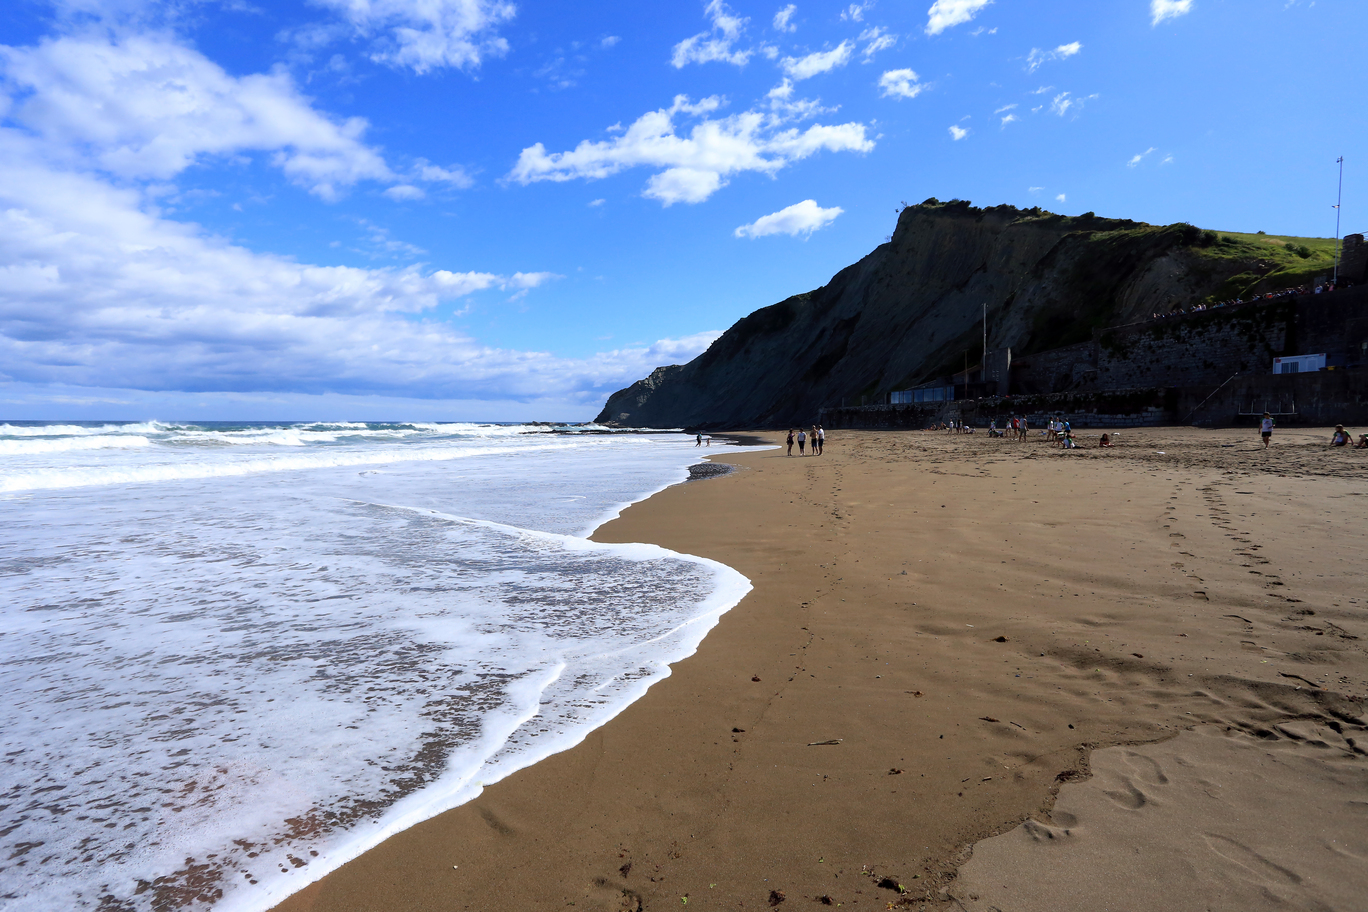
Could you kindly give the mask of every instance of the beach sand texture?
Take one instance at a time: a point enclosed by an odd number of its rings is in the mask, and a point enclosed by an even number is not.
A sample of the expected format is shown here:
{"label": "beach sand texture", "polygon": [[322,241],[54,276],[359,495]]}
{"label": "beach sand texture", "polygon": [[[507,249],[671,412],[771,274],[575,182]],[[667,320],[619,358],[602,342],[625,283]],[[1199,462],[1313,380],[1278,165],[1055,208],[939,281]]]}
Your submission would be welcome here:
{"label": "beach sand texture", "polygon": [[[598,541],[645,541],[727,562],[756,585],[673,675],[580,745],[491,786],[476,800],[402,833],[282,903],[279,910],[751,909],[829,904],[853,908],[1092,909],[1363,909],[1367,894],[1368,598],[1362,549],[1367,538],[1368,454],[1325,448],[1326,431],[1279,431],[1265,454],[1252,431],[1123,430],[1116,449],[1058,450],[1035,438],[1025,443],[931,432],[830,432],[823,457],[785,457],[781,449],[726,457],[739,471],[667,489],[596,532]],[[1195,883],[1240,904],[1193,902]]]}

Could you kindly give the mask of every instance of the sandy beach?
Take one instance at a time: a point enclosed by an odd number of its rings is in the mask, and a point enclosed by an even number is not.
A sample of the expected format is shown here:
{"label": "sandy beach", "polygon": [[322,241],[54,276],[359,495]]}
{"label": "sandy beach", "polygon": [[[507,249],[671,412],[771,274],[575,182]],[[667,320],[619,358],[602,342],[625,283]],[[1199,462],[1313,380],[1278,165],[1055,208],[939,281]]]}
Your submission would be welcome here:
{"label": "sandy beach", "polygon": [[580,745],[488,787],[478,799],[400,834],[279,905],[281,912],[802,907],[1026,909],[1360,909],[1368,892],[1368,571],[1362,557],[1368,528],[1368,452],[1327,448],[1328,430],[1279,430],[1265,453],[1252,430],[1124,429],[1110,451],[1085,431],[1078,450],[939,432],[829,432],[824,456],[788,457],[779,449],[726,457],[737,471],[675,486],[628,510],[593,536],[599,541],[652,543],[730,564],[756,587],[672,675]]}

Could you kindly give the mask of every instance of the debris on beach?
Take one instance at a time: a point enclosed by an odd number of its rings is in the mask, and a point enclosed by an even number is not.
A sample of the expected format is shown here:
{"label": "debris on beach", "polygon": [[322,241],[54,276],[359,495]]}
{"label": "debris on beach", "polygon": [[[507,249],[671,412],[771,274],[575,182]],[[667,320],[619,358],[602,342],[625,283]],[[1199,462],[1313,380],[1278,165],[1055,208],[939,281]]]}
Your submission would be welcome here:
{"label": "debris on beach", "polygon": [[820,746],[839,745],[844,739],[833,739],[815,742],[811,742],[806,746]]}

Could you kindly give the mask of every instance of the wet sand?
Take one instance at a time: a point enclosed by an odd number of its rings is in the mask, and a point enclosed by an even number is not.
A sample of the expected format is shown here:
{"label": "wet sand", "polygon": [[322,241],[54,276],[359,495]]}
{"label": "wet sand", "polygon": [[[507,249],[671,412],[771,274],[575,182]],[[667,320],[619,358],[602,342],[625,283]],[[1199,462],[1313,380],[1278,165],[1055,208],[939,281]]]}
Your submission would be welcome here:
{"label": "wet sand", "polygon": [[[724,561],[752,579],[755,589],[666,680],[579,746],[487,788],[479,799],[402,833],[282,904],[280,910],[744,909],[836,904],[857,908],[1227,908],[1193,904],[1193,884],[1272,880],[1272,889],[1229,892],[1244,908],[1354,908],[1351,898],[1368,895],[1367,828],[1368,569],[1362,557],[1368,534],[1368,452],[1327,449],[1328,431],[1280,431],[1266,454],[1251,431],[1123,430],[1113,451],[1096,450],[1093,431],[1080,450],[931,432],[830,432],[823,457],[785,457],[780,450],[726,457],[739,471],[673,487],[632,508],[594,535],[600,541],[647,541]],[[1188,858],[1189,867],[1136,862],[1137,850]],[[1361,835],[1341,846],[1336,825]]]}

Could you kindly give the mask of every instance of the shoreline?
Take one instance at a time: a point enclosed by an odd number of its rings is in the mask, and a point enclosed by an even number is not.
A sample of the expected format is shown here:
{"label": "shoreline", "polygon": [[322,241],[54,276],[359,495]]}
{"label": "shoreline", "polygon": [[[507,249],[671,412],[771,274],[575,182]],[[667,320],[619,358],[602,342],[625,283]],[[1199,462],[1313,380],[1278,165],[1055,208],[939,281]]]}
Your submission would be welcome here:
{"label": "shoreline", "polygon": [[[943,906],[968,846],[1047,812],[1062,783],[1087,777],[1089,754],[1100,747],[1158,741],[1203,721],[1251,731],[1288,715],[1362,720],[1366,668],[1351,636],[1368,639],[1361,604],[1334,604],[1335,592],[1293,571],[1318,529],[1290,515],[1259,531],[1257,581],[1229,545],[1252,534],[1213,498],[1262,487],[1261,516],[1287,498],[1342,496],[1368,476],[1347,453],[1323,453],[1280,434],[1293,472],[1270,473],[1213,438],[1249,434],[1178,429],[1128,430],[1118,451],[1071,451],[922,432],[841,432],[821,457],[785,457],[782,449],[726,455],[746,471],[665,489],[623,511],[590,537],[599,542],[645,542],[732,565],[755,587],[665,679],[582,742],[490,786],[476,799],[399,834],[276,906],[281,911],[338,909],[661,908],[701,902],[708,908],[765,908],[777,895],[875,908],[889,900]],[[1350,516],[1331,541],[1316,535],[1317,556],[1362,540],[1363,522]],[[1314,691],[1285,675],[1309,676],[1305,656],[1314,654],[1317,674],[1334,668],[1344,683]],[[1282,572],[1277,607],[1298,624],[1269,615],[1269,573]],[[1319,476],[1316,460],[1338,460],[1350,475]],[[1349,592],[1363,577],[1355,568],[1336,583]],[[1252,467],[1237,485],[1222,473],[1239,472],[1237,456]],[[1300,604],[1319,614],[1288,615],[1288,603]],[[1248,621],[1248,629],[1232,630],[1231,610]]]}

